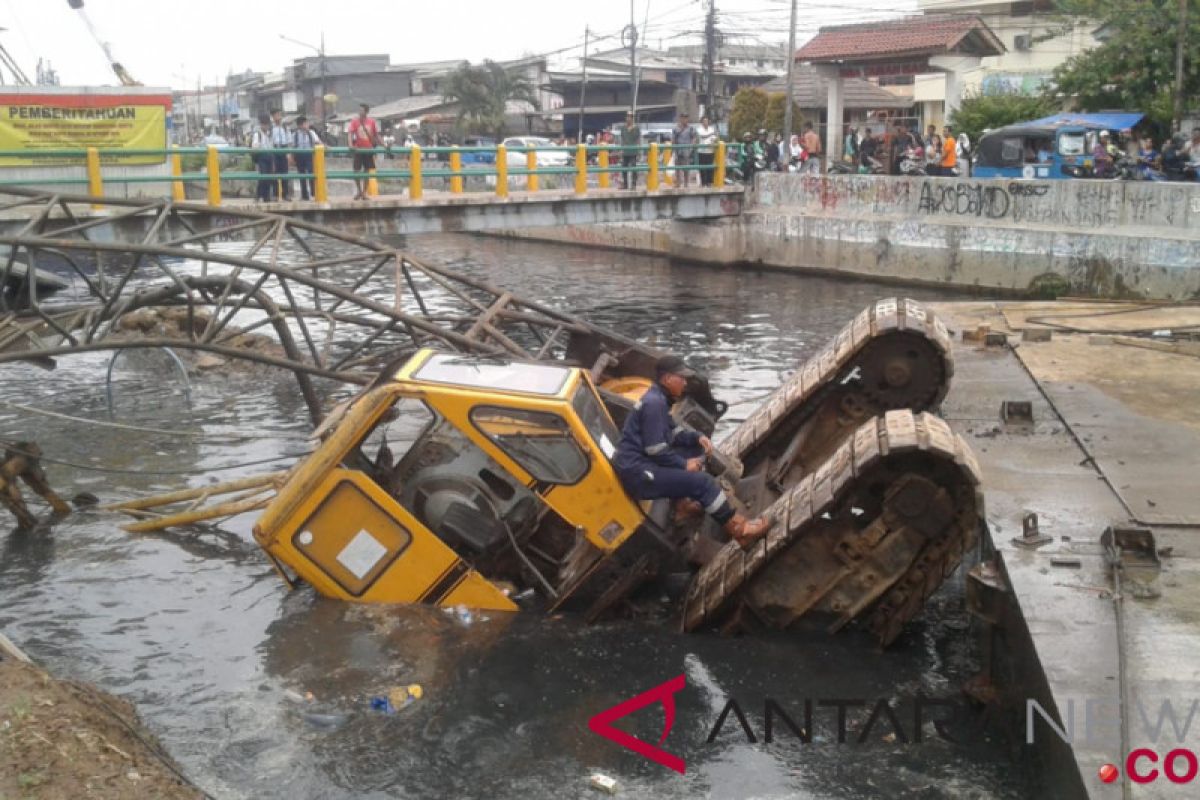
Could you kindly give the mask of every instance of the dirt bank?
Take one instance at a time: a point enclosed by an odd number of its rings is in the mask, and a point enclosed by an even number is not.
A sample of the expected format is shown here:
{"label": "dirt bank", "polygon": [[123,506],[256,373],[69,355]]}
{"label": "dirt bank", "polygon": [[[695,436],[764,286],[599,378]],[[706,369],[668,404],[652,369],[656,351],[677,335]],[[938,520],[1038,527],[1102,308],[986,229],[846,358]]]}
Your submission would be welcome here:
{"label": "dirt bank", "polygon": [[86,684],[56,679],[37,667],[11,659],[0,661],[0,799],[71,800],[78,798],[112,798],[149,797],[173,800],[201,798],[205,795],[184,783],[163,761],[167,758],[152,735],[142,726],[131,704]]}

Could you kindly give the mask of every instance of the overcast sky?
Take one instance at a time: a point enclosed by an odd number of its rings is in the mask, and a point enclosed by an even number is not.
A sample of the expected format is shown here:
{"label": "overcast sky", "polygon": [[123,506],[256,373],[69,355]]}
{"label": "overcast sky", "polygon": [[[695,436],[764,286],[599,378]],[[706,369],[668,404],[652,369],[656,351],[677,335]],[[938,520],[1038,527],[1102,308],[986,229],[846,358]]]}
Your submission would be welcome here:
{"label": "overcast sky", "polygon": [[[461,58],[478,61],[484,58],[504,59],[571,48],[557,58],[580,56],[585,25],[602,34],[616,35],[628,21],[628,6],[622,2],[590,2],[586,0],[342,0],[85,0],[85,11],[100,35],[132,75],[146,85],[194,88],[198,74],[209,85],[233,71],[279,71],[293,59],[313,52],[279,38],[283,35],[317,46],[324,31],[327,54],[388,53],[394,63]],[[101,50],[81,17],[65,0],[0,0],[0,41],[32,80],[39,57],[52,63],[64,85],[112,84],[114,79]],[[717,0],[719,24],[731,42],[757,43],[786,41],[790,0]],[[648,19],[643,42],[655,46],[700,41],[705,7],[697,0],[634,0],[639,28]],[[915,7],[916,0],[841,0],[837,5],[801,0],[798,42],[803,42],[821,25],[856,22]],[[612,35],[595,47],[617,47],[619,39]]]}

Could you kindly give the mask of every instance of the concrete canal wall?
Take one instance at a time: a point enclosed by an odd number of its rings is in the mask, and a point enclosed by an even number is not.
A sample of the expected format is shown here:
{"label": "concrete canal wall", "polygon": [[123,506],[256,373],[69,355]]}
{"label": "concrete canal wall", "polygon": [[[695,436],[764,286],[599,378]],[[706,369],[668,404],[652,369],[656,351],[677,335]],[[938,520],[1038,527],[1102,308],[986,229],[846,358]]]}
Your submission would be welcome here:
{"label": "concrete canal wall", "polygon": [[641,251],[714,263],[735,263],[808,270],[909,283],[937,284],[1034,295],[1061,294],[1178,299],[1200,297],[1200,185],[1105,181],[1047,181],[867,176],[808,176],[761,174],[741,216],[737,219],[565,227],[511,232],[521,237]]}

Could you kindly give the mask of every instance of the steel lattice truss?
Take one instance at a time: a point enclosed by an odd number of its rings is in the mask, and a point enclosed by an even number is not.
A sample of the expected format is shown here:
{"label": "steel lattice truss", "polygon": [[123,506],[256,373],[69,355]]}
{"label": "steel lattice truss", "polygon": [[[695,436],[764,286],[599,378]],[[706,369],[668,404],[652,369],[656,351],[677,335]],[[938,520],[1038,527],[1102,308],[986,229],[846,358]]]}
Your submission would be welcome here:
{"label": "steel lattice truss", "polygon": [[[315,421],[323,415],[312,381],[317,377],[367,384],[384,364],[424,346],[528,359],[564,358],[571,333],[599,332],[583,321],[466,276],[419,261],[403,251],[372,240],[279,215],[168,201],[104,200],[106,214],[82,213],[95,198],[9,189],[0,194],[0,216],[20,219],[20,230],[0,235],[0,363],[43,361],[79,352],[152,347],[186,348],[293,370]],[[131,337],[121,321],[145,308],[173,309],[178,329]],[[54,291],[35,278],[39,271],[70,280],[73,291]],[[268,334],[277,346],[265,350],[244,346],[251,334]]]}

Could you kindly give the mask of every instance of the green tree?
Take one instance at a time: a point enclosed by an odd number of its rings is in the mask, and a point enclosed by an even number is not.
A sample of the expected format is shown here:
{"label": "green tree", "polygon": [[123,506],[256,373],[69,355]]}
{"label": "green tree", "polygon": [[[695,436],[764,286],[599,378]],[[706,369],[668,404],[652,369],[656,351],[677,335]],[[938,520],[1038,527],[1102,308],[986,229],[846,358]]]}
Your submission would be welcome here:
{"label": "green tree", "polygon": [[[785,92],[769,94],[768,104],[763,122],[759,127],[765,128],[772,133],[777,132],[782,133],[785,113]],[[799,106],[792,102],[792,133],[797,133],[801,130],[804,119]]]}
{"label": "green tree", "polygon": [[471,131],[503,138],[505,131],[505,113],[508,101],[525,101],[538,108],[536,90],[528,79],[490,60],[485,60],[481,66],[465,65],[450,76],[444,93],[447,99],[459,104],[458,118],[460,126],[465,120]]}
{"label": "green tree", "polygon": [[729,137],[736,142],[747,130],[754,134],[759,128],[764,127],[770,100],[767,93],[760,88],[746,87],[738,91],[734,96],[729,118]]}
{"label": "green tree", "polygon": [[[1143,112],[1162,134],[1170,129],[1175,78],[1175,55],[1179,17],[1178,0],[1059,0],[1060,7],[1065,12],[1103,21],[1106,39],[1096,47],[1070,58],[1054,71],[1050,92],[1060,100],[1072,99],[1080,111],[1126,110]],[[1200,0],[1188,0],[1188,22],[1184,52],[1184,88],[1185,110],[1200,92]]]}
{"label": "green tree", "polygon": [[1059,108],[1058,101],[1048,96],[1034,96],[1013,92],[965,95],[959,107],[951,113],[949,120],[955,131],[966,132],[973,143],[977,143],[984,130],[1002,127],[1013,123],[1035,119],[1055,113]]}

